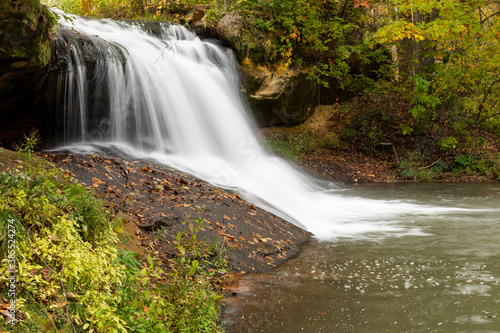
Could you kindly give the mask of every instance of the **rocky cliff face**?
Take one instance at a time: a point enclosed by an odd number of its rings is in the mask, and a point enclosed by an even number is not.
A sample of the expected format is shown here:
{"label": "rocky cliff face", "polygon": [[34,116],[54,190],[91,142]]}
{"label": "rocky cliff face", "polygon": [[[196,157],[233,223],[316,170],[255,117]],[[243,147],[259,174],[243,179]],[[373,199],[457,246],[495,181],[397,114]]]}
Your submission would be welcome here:
{"label": "rocky cliff face", "polygon": [[272,66],[263,63],[262,56],[274,52],[269,41],[261,40],[245,31],[245,19],[233,12],[225,15],[219,23],[215,30],[216,36],[229,44],[236,52],[244,74],[248,99],[258,125],[262,127],[279,126],[291,126],[301,123],[311,116],[319,100],[319,86],[314,82],[307,79],[307,74],[297,68],[290,68],[276,64]]}
{"label": "rocky cliff face", "polygon": [[314,82],[306,78],[306,74],[297,69],[292,69],[270,70],[265,66],[258,66],[253,64],[249,61],[243,61],[243,72],[247,83],[246,91],[251,108],[258,125],[261,127],[284,126],[290,126],[302,123],[312,115],[318,100],[318,85]]}
{"label": "rocky cliff face", "polygon": [[41,117],[40,111],[36,104],[38,100],[36,90],[41,87],[46,67],[50,60],[50,47],[49,36],[51,21],[47,10],[36,0],[1,0],[0,5],[0,144],[6,147],[11,147],[11,143],[19,141],[24,133],[28,132],[33,128],[39,128]]}

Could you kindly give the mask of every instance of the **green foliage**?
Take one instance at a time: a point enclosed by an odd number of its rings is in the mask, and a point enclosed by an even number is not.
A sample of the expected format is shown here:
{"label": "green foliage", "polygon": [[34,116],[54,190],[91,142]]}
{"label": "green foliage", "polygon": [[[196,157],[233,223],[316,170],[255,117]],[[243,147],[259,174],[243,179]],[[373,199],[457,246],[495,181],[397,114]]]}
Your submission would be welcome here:
{"label": "green foliage", "polygon": [[213,27],[217,25],[220,21],[224,15],[224,12],[220,11],[217,7],[211,7],[205,12],[205,17],[204,15],[203,20],[206,25],[206,26]]}
{"label": "green foliage", "polygon": [[477,156],[471,154],[467,154],[456,156],[454,159],[455,164],[452,171],[455,174],[480,174],[485,176],[490,179],[500,180],[500,155],[495,156],[490,154],[485,153]]}
{"label": "green foliage", "polygon": [[402,176],[411,180],[416,181],[428,181],[433,180],[440,176],[441,173],[447,169],[446,165],[443,161],[439,160],[429,165],[424,165],[428,160],[426,156],[422,154],[420,150],[416,149],[418,150],[413,151],[408,154],[401,160],[400,165],[400,172]]}
{"label": "green foliage", "polygon": [[473,161],[473,159],[472,155],[468,154],[464,154],[466,155],[460,155],[455,157],[454,160],[457,165],[461,167],[466,167],[470,165]]}
{"label": "green foliage", "polygon": [[[68,309],[68,313],[63,317],[66,325],[70,327],[76,322],[89,320],[98,314],[114,317],[113,312],[108,305],[114,298],[114,286],[121,284],[124,274],[121,268],[111,264],[110,260],[116,259],[117,251],[112,245],[116,240],[116,236],[111,231],[108,219],[105,225],[94,224],[95,221],[85,219],[93,209],[99,209],[97,205],[84,212],[77,212],[75,207],[58,192],[77,185],[67,182],[61,184],[55,178],[55,171],[39,172],[36,176],[28,171],[27,173],[13,174],[4,172],[0,173],[0,215],[1,230],[7,230],[7,221],[14,220],[17,224],[17,243],[18,287],[21,292],[18,296],[18,300],[24,300],[30,296],[39,302],[57,301],[49,303],[56,309],[60,304],[66,305],[68,297],[78,299]],[[4,269],[0,281],[1,285],[5,286],[7,275]],[[87,233],[83,232],[83,226],[90,226]],[[2,262],[3,269],[7,266],[6,258]],[[84,188],[80,194],[89,194]],[[75,213],[83,219],[78,220]],[[115,327],[121,327],[118,321]],[[17,325],[22,328],[24,323]],[[82,201],[88,201],[86,196]]]}
{"label": "green foliage", "polygon": [[221,330],[218,317],[220,312],[220,295],[213,291],[213,286],[221,282],[221,274],[227,273],[229,266],[225,251],[224,245],[217,242],[207,242],[198,240],[197,233],[204,228],[201,220],[196,220],[188,224],[188,229],[176,235],[176,247],[179,253],[175,261],[176,269],[172,271],[170,295],[175,317],[171,319],[175,324],[174,331],[191,332],[215,332]]}
{"label": "green foliage", "polygon": [[490,179],[500,180],[500,154],[495,155],[484,153],[476,155],[470,154],[456,155],[451,163],[446,163],[440,160],[428,165],[428,158],[421,153],[420,150],[416,150],[405,156],[400,165],[401,175],[406,178],[416,181],[428,181],[437,179],[445,172],[449,171],[453,174],[458,175],[482,175]]}
{"label": "green foliage", "polygon": [[47,5],[49,7],[55,7],[59,8],[68,13],[74,14],[77,15],[82,15],[81,6],[81,1],[79,0],[41,0],[40,2],[43,4]]}
{"label": "green foliage", "polygon": [[306,131],[302,131],[301,133],[293,134],[291,132],[281,133],[272,137],[268,138],[264,141],[264,145],[270,150],[284,157],[294,160],[298,160],[300,155],[309,153],[313,151],[317,148],[323,146],[323,142],[314,138]]}
{"label": "green foliage", "polygon": [[[377,31],[373,38],[373,43],[380,43],[387,46],[393,45],[399,56],[399,62],[406,61],[407,68],[400,66],[402,78],[406,75],[414,82],[410,90],[412,105],[411,114],[421,122],[422,127],[431,126],[431,121],[446,129],[462,135],[479,125],[496,130],[500,121],[500,101],[498,97],[500,92],[500,61],[497,55],[500,44],[500,22],[498,14],[500,7],[498,3],[484,0],[480,1],[464,1],[448,0],[436,2],[396,0],[390,5],[395,7],[396,18]],[[445,146],[449,147],[451,142],[444,142]]]}
{"label": "green foliage", "polygon": [[[0,270],[0,294],[7,298],[10,283],[9,259],[16,258],[16,309],[25,317],[12,327],[0,318],[0,328],[14,332],[38,332],[52,329],[60,331],[117,332],[219,332],[220,296],[215,285],[220,274],[226,272],[228,263],[223,254],[223,246],[196,241],[195,228],[190,229],[194,234],[178,237],[178,248],[190,249],[188,253],[182,253],[173,260],[171,272],[161,268],[158,260],[148,256],[147,263],[142,263],[134,253],[129,251],[118,251],[116,247],[117,237],[113,230],[115,224],[103,207],[101,202],[73,179],[65,178],[60,170],[55,169],[35,156],[33,150],[35,141],[33,135],[21,149],[26,163],[9,172],[0,172],[0,252],[2,260]],[[9,246],[15,239],[15,253]],[[15,236],[9,233],[10,228],[15,230]]]}
{"label": "green foliage", "polygon": [[456,149],[458,144],[458,140],[454,137],[453,136],[449,136],[441,140],[439,144],[443,150],[447,151],[452,149]]}
{"label": "green foliage", "polygon": [[440,100],[436,97],[430,94],[429,95],[429,90],[430,82],[425,79],[419,75],[415,75],[413,78],[414,88],[410,105],[414,107],[409,111],[413,117],[420,120],[427,119],[432,119],[434,112],[434,108],[440,104]]}

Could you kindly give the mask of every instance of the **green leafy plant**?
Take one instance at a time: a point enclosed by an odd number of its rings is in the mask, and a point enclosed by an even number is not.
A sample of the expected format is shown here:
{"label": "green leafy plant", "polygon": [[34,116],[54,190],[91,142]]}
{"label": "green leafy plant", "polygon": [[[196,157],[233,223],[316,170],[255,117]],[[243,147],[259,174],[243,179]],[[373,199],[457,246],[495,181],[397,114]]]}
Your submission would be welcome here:
{"label": "green leafy plant", "polygon": [[411,180],[416,181],[428,181],[436,179],[443,171],[447,168],[445,163],[439,160],[426,166],[427,157],[422,154],[419,150],[415,150],[408,154],[401,160],[400,165],[400,172],[402,176]]}
{"label": "green leafy plant", "polygon": [[476,156],[467,154],[456,156],[454,159],[455,164],[453,168],[453,173],[458,174],[476,174],[483,175],[490,179],[500,180],[500,155],[493,155],[486,153]]}
{"label": "green leafy plant", "polygon": [[282,133],[266,139],[263,144],[269,149],[284,157],[294,160],[298,160],[300,155],[309,153],[322,146],[323,146],[323,141],[313,138],[307,131],[303,131],[297,134],[287,133]]}
{"label": "green leafy plant", "polygon": [[413,77],[414,88],[410,105],[413,106],[409,111],[413,117],[420,120],[425,119],[432,119],[432,115],[435,113],[434,108],[441,104],[439,99],[431,94],[429,94],[429,90],[431,83],[418,74]]}
{"label": "green leafy plant", "polygon": [[[58,331],[119,332],[215,332],[221,330],[219,321],[221,296],[217,287],[217,279],[228,266],[223,254],[223,246],[197,241],[195,234],[179,238],[178,248],[189,249],[189,254],[200,253],[195,258],[181,252],[167,265],[149,255],[144,263],[135,253],[128,251],[119,251],[116,246],[118,238],[113,231],[117,222],[103,208],[103,204],[73,179],[64,177],[63,173],[37,157],[31,150],[29,145],[21,147],[20,157],[38,167],[19,166],[13,171],[0,172],[0,253],[2,258],[0,268],[0,296],[9,297],[11,258],[16,257],[16,310],[24,316],[14,327],[7,323],[4,318],[0,318],[0,328],[14,332],[38,332],[53,329]],[[15,252],[8,246],[15,239]],[[14,235],[7,230],[16,230]]]}
{"label": "green leafy plant", "polygon": [[457,148],[458,144],[458,140],[454,137],[453,136],[449,136],[441,140],[439,144],[443,150],[449,150]]}

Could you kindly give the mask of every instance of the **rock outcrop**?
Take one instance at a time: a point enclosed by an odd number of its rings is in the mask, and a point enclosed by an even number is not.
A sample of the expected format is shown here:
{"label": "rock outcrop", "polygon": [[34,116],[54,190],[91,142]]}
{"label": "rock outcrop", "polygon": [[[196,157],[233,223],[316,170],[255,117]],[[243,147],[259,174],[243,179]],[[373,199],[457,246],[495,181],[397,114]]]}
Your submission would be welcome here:
{"label": "rock outcrop", "polygon": [[312,115],[318,100],[318,85],[313,81],[307,79],[307,74],[297,69],[286,69],[270,70],[266,67],[262,66],[256,66],[247,61],[243,64],[243,70],[246,81],[246,91],[250,105],[257,123],[261,127],[284,126],[290,126],[302,123]]}
{"label": "rock outcrop", "polygon": [[290,68],[278,63],[272,65],[266,64],[266,59],[276,58],[276,47],[271,40],[265,40],[265,36],[252,33],[246,29],[245,18],[234,12],[230,12],[223,17],[216,28],[217,37],[234,49],[243,71],[246,85],[245,90],[258,125],[262,127],[279,126],[289,126],[302,123],[313,113],[315,107],[318,103],[318,85],[313,81],[307,79],[307,73],[298,68]]}
{"label": "rock outcrop", "polygon": [[41,117],[38,109],[35,104],[38,100],[36,90],[42,85],[45,68],[50,62],[50,47],[49,36],[51,25],[50,13],[36,0],[12,0],[0,2],[0,143],[4,146],[8,146],[22,138],[23,134],[40,125]]}

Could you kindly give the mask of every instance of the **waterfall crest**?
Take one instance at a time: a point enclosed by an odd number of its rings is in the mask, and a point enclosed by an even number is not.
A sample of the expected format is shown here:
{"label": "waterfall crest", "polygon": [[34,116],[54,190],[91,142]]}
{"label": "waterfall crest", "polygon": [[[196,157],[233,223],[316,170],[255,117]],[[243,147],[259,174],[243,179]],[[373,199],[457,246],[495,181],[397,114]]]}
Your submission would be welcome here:
{"label": "waterfall crest", "polygon": [[[338,185],[318,180],[261,148],[255,129],[239,90],[239,75],[233,53],[213,42],[200,40],[195,34],[180,26],[163,25],[155,37],[138,24],[116,22],[111,20],[92,20],[65,14],[56,10],[63,28],[57,37],[67,51],[64,58],[67,68],[65,76],[59,80],[58,121],[62,122],[63,132],[61,139],[63,146],[75,150],[90,146],[112,146],[136,157],[156,160],[220,186],[238,191],[247,200],[311,232],[320,239],[332,239],[340,237],[353,237],[372,232],[380,233],[419,234],[420,230],[401,226],[389,221],[394,216],[419,213],[434,213],[441,209],[400,202],[370,200],[346,195]],[[96,60],[89,66],[87,53],[91,43]],[[75,33],[85,35],[85,42],[76,43],[70,36]]]}

